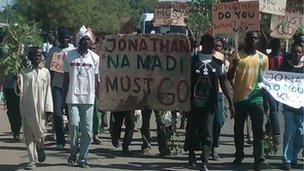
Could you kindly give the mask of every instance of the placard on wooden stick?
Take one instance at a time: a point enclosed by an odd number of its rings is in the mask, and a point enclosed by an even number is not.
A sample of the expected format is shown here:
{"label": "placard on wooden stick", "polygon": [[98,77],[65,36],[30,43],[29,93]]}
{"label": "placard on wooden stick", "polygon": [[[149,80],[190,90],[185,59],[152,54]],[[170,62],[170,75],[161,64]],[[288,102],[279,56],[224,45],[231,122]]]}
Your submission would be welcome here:
{"label": "placard on wooden stick", "polygon": [[270,34],[272,37],[289,39],[296,33],[297,29],[301,27],[303,28],[304,23],[304,19],[303,14],[304,8],[287,8],[286,11],[286,15],[284,16],[271,15],[271,22],[270,26],[271,34]]}
{"label": "placard on wooden stick", "polygon": [[260,22],[259,5],[257,1],[252,1],[254,2],[249,1],[251,2],[237,2],[219,3],[213,4],[212,9],[213,27],[214,33],[224,33],[222,34],[238,32],[239,34],[252,30],[260,31]]}
{"label": "placard on wooden stick", "polygon": [[175,110],[179,110],[186,111],[190,110],[190,44],[187,36],[179,34],[169,34],[167,35],[120,35],[106,36],[101,48],[102,52],[100,70],[101,75],[100,90],[100,109],[108,111],[126,111],[140,109]]}
{"label": "placard on wooden stick", "polygon": [[264,13],[267,13],[275,15],[285,15],[286,10],[286,2],[287,0],[255,0],[239,0],[239,2],[257,1],[259,2],[259,10]]}
{"label": "placard on wooden stick", "polygon": [[186,26],[186,24],[184,20],[189,17],[189,13],[190,7],[188,3],[184,2],[177,2],[172,1],[168,2],[157,2],[156,5],[154,15],[154,26],[168,25],[185,26]]}

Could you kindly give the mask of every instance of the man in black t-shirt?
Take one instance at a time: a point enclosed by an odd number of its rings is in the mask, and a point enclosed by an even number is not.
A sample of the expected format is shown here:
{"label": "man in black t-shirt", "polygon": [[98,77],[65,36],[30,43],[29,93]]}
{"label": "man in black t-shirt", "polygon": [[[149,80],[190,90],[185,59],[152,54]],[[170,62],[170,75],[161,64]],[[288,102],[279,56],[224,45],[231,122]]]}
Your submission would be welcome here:
{"label": "man in black t-shirt", "polygon": [[215,40],[213,36],[208,34],[202,36],[200,44],[203,49],[199,54],[192,57],[191,72],[191,81],[192,85],[191,98],[191,114],[189,115],[186,132],[185,150],[189,150],[189,163],[196,168],[195,150],[198,150],[200,143],[202,151],[202,165],[201,170],[208,170],[207,165],[212,143],[213,131],[213,124],[215,113],[217,109],[217,97],[219,88],[218,85],[218,81],[220,81],[220,84],[223,91],[228,100],[230,109],[231,117],[233,117],[234,113],[234,109],[231,98],[228,86],[230,84],[226,78],[225,66],[221,60],[215,58],[214,43]]}

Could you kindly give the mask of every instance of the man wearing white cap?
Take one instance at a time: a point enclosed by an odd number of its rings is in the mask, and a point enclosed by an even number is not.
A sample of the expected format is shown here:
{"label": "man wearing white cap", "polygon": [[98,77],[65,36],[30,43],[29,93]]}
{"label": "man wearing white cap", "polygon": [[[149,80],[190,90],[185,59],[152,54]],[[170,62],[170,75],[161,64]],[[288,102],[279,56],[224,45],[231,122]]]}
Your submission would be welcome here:
{"label": "man wearing white cap", "polygon": [[[79,45],[77,49],[69,51],[64,61],[64,74],[63,93],[64,91],[63,101],[67,104],[69,116],[69,126],[70,144],[71,148],[70,152],[70,156],[68,160],[68,164],[73,165],[76,161],[76,156],[79,150],[79,154],[77,162],[78,166],[84,168],[89,167],[87,163],[87,156],[89,148],[92,138],[92,131],[93,115],[95,95],[97,96],[98,92],[98,78],[99,60],[99,56],[95,53],[89,49],[92,42],[92,35],[85,26],[82,26],[78,34],[78,43]],[[77,141],[79,128],[81,133],[81,141],[79,146]]]}

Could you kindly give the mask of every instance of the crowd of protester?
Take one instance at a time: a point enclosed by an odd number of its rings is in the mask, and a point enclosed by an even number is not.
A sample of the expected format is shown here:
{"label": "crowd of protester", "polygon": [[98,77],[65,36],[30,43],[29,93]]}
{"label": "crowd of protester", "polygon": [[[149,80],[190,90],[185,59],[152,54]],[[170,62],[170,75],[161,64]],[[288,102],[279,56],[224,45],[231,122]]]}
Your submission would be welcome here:
{"label": "crowd of protester", "polygon": [[[181,128],[185,127],[184,121],[187,120],[184,150],[188,152],[188,161],[191,166],[203,170],[208,170],[208,161],[210,156],[214,160],[220,160],[219,148],[221,131],[229,112],[231,119],[234,119],[234,135],[235,150],[233,165],[240,165],[245,157],[244,148],[244,128],[246,124],[248,143],[253,143],[254,170],[260,170],[268,166],[264,152],[263,140],[265,131],[271,132],[272,138],[275,145],[283,143],[283,168],[287,170],[296,167],[298,155],[303,148],[304,130],[304,108],[297,109],[284,105],[279,104],[271,95],[259,86],[260,78],[263,72],[267,70],[273,70],[298,73],[304,73],[303,58],[303,52],[304,36],[299,33],[295,35],[290,49],[286,53],[279,39],[272,38],[269,44],[269,54],[263,54],[267,51],[258,46],[260,37],[259,33],[255,31],[246,32],[245,45],[236,49],[228,38],[220,37],[207,33],[203,35],[198,43],[194,43],[191,35],[193,54],[191,58],[191,112],[171,111],[172,121],[177,119],[177,113],[181,113]],[[49,37],[42,47],[34,46],[29,49],[28,58],[31,62],[31,68],[6,80],[0,88],[4,98],[0,97],[5,103],[14,141],[21,141],[20,131],[22,125],[23,137],[29,156],[29,162],[25,168],[34,170],[36,161],[42,162],[47,158],[43,146],[46,130],[45,124],[51,116],[51,123],[57,146],[57,150],[63,150],[66,145],[65,133],[68,132],[70,145],[70,155],[67,162],[70,166],[76,164],[80,167],[85,168],[89,167],[87,159],[90,143],[101,144],[98,134],[102,128],[109,126],[113,146],[119,149],[122,129],[122,125],[125,124],[125,132],[122,144],[122,150],[125,155],[131,154],[129,147],[132,141],[136,119],[133,111],[111,112],[110,123],[107,123],[107,112],[98,110],[99,74],[99,56],[98,47],[102,40],[94,38],[91,30],[83,25],[77,35],[76,41],[72,40],[69,30],[65,28],[59,28],[55,37]],[[139,114],[142,120],[141,132],[142,136],[142,150],[144,154],[149,154],[151,150],[150,119],[154,112],[156,118],[158,147],[160,156],[171,155],[168,146],[168,130],[177,129],[175,122],[169,126],[163,122],[162,117],[167,111],[147,110],[142,110]],[[51,60],[54,54],[63,56],[63,73],[50,71]],[[280,133],[280,106],[282,106],[284,119],[284,131]],[[201,165],[198,166],[195,151],[201,151]],[[265,114],[267,114],[266,130],[263,126]],[[81,135],[79,142],[78,139],[79,131]],[[64,126],[68,120],[68,128]],[[283,134],[283,142],[279,137]]]}

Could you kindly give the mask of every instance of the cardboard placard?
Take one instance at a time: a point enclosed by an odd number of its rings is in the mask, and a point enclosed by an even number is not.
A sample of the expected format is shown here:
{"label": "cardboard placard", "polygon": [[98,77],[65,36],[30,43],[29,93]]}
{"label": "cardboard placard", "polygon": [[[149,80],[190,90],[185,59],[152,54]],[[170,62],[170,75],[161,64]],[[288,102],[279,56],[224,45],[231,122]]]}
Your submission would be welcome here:
{"label": "cardboard placard", "polygon": [[190,111],[190,44],[187,36],[179,34],[157,35],[118,35],[106,36],[101,47],[103,52],[101,56],[100,64],[100,71],[101,75],[99,101],[101,110],[110,111],[126,111],[140,109],[175,110]]}
{"label": "cardboard placard", "polygon": [[[259,0],[259,4],[259,10],[264,13],[267,13],[277,15],[285,15],[286,9],[286,4],[287,0]],[[239,0],[239,2],[258,1],[258,0]]]}
{"label": "cardboard placard", "polygon": [[303,27],[304,21],[303,13],[304,9],[302,8],[297,9],[293,8],[287,8],[286,10],[286,14],[285,16],[281,16],[273,15],[271,17],[271,25],[270,23],[271,36],[277,38],[281,38],[290,39],[295,33],[299,27]]}
{"label": "cardboard placard", "polygon": [[212,8],[213,28],[214,33],[233,33],[237,32],[240,33],[244,33],[248,31],[253,30],[259,31],[260,29],[260,22],[259,5],[257,1],[252,1],[254,2],[249,1],[251,2],[237,2],[219,3],[213,4]]}
{"label": "cardboard placard", "polygon": [[53,53],[50,65],[50,70],[55,72],[64,73],[63,66],[63,58],[64,54],[60,53]]}
{"label": "cardboard placard", "polygon": [[190,6],[188,3],[184,2],[176,2],[173,1],[169,2],[157,2],[155,9],[154,18],[154,26],[168,25],[185,26],[186,26],[186,24],[184,20],[189,17],[189,14]]}
{"label": "cardboard placard", "polygon": [[273,97],[273,98],[281,103],[285,104],[294,108],[297,108],[304,107],[304,74],[288,72],[284,72],[274,71],[269,70],[264,73],[262,77],[263,84],[262,85],[266,91],[267,90]]}

